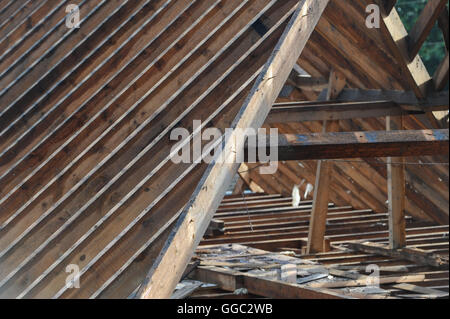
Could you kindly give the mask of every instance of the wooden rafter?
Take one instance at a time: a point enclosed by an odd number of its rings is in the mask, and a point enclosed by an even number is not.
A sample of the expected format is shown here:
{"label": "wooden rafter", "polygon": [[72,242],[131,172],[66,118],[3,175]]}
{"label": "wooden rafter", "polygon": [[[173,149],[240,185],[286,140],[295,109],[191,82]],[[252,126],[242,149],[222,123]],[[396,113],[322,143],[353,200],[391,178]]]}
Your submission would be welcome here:
{"label": "wooden rafter", "polygon": [[[232,149],[241,148],[243,144],[238,143],[234,146],[235,134],[234,132],[222,151],[224,160],[210,165],[187,206],[183,211],[179,220],[161,253],[143,282],[138,292],[139,298],[159,298],[168,297],[172,293],[202,236],[207,228],[215,210],[219,205],[232,178],[237,171],[239,166],[235,161],[235,154]],[[231,128],[257,128],[262,125],[276,99],[320,18],[329,0],[305,0],[300,2],[288,26],[245,103],[234,122]]]}
{"label": "wooden rafter", "polygon": [[445,45],[447,52],[449,49],[449,13],[446,7],[445,7],[441,13],[441,14],[438,19],[438,25],[442,32],[443,37]]}
{"label": "wooden rafter", "polygon": [[437,20],[441,14],[446,5],[449,0],[429,0],[409,34],[409,52],[410,60],[412,60],[416,57],[420,50],[430,33]]}
{"label": "wooden rafter", "polygon": [[[173,226],[172,222],[188,201],[207,165],[178,165],[169,160],[171,144],[168,135],[174,126],[190,127],[193,119],[216,121],[216,127],[225,128],[233,120],[280,36],[296,4],[295,0],[220,1],[164,0],[90,2],[84,13],[92,15],[81,27],[81,31],[69,30],[62,22],[60,30],[71,35],[63,42],[57,32],[49,35],[56,45],[47,42],[36,50],[31,48],[48,29],[23,23],[30,35],[25,45],[2,57],[0,64],[1,73],[10,65],[14,72],[29,72],[2,97],[0,174],[1,248],[1,296],[6,297],[51,297],[76,298],[100,297],[125,298],[136,288],[159,253]],[[66,289],[64,272],[65,262],[77,264],[82,253],[82,289]],[[263,15],[269,29],[264,38],[259,39],[252,25]],[[52,51],[47,60],[56,67],[44,81],[39,81],[48,69],[46,54]],[[53,1],[44,1],[48,13],[58,4]],[[24,49],[29,50],[30,57],[15,65],[22,55]],[[63,5],[55,15],[61,20],[65,14]],[[92,280],[98,272],[102,273],[102,279]],[[11,99],[19,101],[14,105],[6,102]],[[74,54],[67,54],[81,44]],[[25,188],[31,196],[25,199]]]}
{"label": "wooden rafter", "polygon": [[433,77],[434,84],[435,88],[436,91],[440,91],[444,89],[447,84],[449,80],[449,52],[447,52],[447,53],[443,60],[438,67]]}
{"label": "wooden rafter", "polygon": [[425,98],[427,95],[428,88],[431,78],[420,56],[416,55],[413,60],[410,59],[408,39],[408,33],[404,26],[398,13],[394,7],[389,13],[381,6],[382,19],[381,24],[381,31],[386,42],[392,53],[401,67],[403,74],[406,78],[411,88],[419,99]]}

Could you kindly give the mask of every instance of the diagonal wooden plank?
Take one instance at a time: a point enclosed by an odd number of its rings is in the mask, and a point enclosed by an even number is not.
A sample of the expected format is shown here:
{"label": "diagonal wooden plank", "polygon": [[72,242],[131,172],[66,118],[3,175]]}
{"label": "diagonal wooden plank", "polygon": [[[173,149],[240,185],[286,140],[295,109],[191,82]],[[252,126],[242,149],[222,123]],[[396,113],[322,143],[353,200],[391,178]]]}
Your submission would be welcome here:
{"label": "diagonal wooden plank", "polygon": [[395,7],[397,0],[383,0],[384,7],[387,13],[391,13],[389,12]]}
{"label": "diagonal wooden plank", "polygon": [[381,31],[386,42],[392,53],[398,62],[411,88],[419,99],[426,97],[431,78],[422,60],[417,54],[411,62],[409,56],[408,37],[408,33],[396,9],[394,8],[388,13],[381,7],[382,18],[381,25]]}
{"label": "diagonal wooden plank", "polygon": [[441,13],[440,17],[438,19],[438,27],[441,29],[443,37],[447,51],[449,50],[449,13],[446,7],[445,7]]}
{"label": "diagonal wooden plank", "polygon": [[447,3],[447,0],[429,0],[426,5],[418,19],[413,27],[410,32],[409,43],[409,48],[410,60],[412,60],[416,57],[431,31],[436,22]]}
{"label": "diagonal wooden plank", "polygon": [[[220,203],[232,178],[236,173],[239,167],[235,157],[234,149],[239,149],[243,147],[243,141],[238,141],[235,146],[236,134],[236,129],[226,141],[221,155],[224,160],[210,165],[187,205],[161,253],[138,290],[137,298],[160,298],[169,297],[182,275],[185,268],[208,226],[213,215]],[[262,125],[288,77],[295,63],[305,46],[329,1],[327,0],[304,0],[299,3],[293,16],[275,49],[268,61],[246,101],[231,126],[234,129],[258,128]]]}
{"label": "diagonal wooden plank", "polygon": [[434,84],[435,88],[436,91],[440,91],[444,89],[448,82],[449,78],[449,53],[447,52],[446,56],[438,67],[433,77]]}

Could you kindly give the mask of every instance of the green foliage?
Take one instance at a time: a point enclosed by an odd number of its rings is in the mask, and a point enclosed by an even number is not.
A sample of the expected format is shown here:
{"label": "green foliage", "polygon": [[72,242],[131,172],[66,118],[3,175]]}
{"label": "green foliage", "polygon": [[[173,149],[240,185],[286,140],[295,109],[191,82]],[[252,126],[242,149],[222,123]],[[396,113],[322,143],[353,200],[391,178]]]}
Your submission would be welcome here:
{"label": "green foliage", "polygon": [[[436,24],[422,48],[420,54],[431,76],[435,71],[444,57],[445,55],[445,45],[443,39],[442,33]],[[426,4],[428,0],[398,0],[396,6],[397,9],[408,31],[410,31]]]}

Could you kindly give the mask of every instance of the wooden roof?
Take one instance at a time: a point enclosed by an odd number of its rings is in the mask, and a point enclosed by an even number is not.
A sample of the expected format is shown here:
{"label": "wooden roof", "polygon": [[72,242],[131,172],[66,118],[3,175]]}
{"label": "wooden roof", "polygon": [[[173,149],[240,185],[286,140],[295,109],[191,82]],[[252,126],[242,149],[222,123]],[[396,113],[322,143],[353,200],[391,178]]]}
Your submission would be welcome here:
{"label": "wooden roof", "polygon": [[[365,1],[351,1],[345,7],[342,1],[250,0],[237,1],[177,0],[79,0],[70,2],[80,7],[80,28],[67,28],[66,23],[66,8],[70,1],[0,1],[0,298],[127,298],[141,286],[140,297],[145,297],[151,282],[151,266],[161,269],[161,259],[174,249],[178,252],[174,274],[166,288],[169,292],[178,279],[225,191],[210,187],[207,194],[204,182],[212,171],[207,164],[175,164],[170,159],[171,148],[176,142],[169,139],[171,129],[184,126],[193,134],[193,120],[202,120],[203,124],[221,129],[232,127],[243,117],[251,119],[254,126],[262,125],[252,116],[261,110],[263,102],[270,101],[265,107],[268,111],[289,74],[284,71],[270,83],[265,73],[285,61],[284,68],[292,70],[294,52],[300,52],[307,44],[297,63],[313,77],[327,77],[332,69],[345,75],[349,88],[411,91],[422,98],[431,78],[418,57],[411,62],[404,61],[390,30],[393,26],[383,21],[381,30],[364,28]],[[449,216],[441,204],[449,199],[442,191],[448,186],[448,165],[408,171],[415,177],[412,193],[420,187],[425,191],[410,197],[408,212],[414,216]],[[199,213],[193,242],[179,250],[173,244],[174,226],[185,225],[196,199],[203,195],[214,201]],[[378,196],[356,196],[352,202],[345,194],[348,182],[332,198],[337,203],[364,204],[375,210],[382,207],[383,185],[376,185]],[[79,289],[67,288],[66,281],[72,265],[76,265],[81,272]],[[295,91],[288,99],[316,99],[317,93]],[[417,183],[427,173],[433,174],[429,182]],[[311,16],[301,16],[303,8],[313,8]],[[422,115],[419,121],[426,127],[430,118]],[[360,122],[361,127],[368,125],[380,126],[379,122]],[[383,172],[377,172],[376,178],[382,183]],[[358,125],[350,122],[342,122],[343,127]],[[366,174],[375,176],[374,170],[366,169]],[[431,181],[439,177],[443,180],[436,184]],[[422,198],[431,197],[431,205]],[[329,4],[322,17],[321,9]],[[354,176],[347,170],[343,175]]]}
{"label": "wooden roof", "polygon": [[[175,164],[168,158],[173,142],[169,142],[169,131],[176,126],[191,128],[193,119],[202,119],[221,129],[229,126],[259,71],[268,58],[285,27],[297,1],[247,1],[106,1],[88,0],[74,2],[80,5],[81,29],[68,29],[65,24],[65,6],[53,1],[39,1],[46,7],[45,14],[25,5],[27,15],[10,20],[12,31],[3,33],[0,82],[1,120],[0,170],[1,176],[0,297],[127,297],[138,287],[165,241],[177,216],[186,203],[207,165]],[[66,266],[77,264],[82,272],[80,289],[66,289]],[[8,9],[2,12],[1,22],[12,13]],[[254,25],[263,20],[265,28],[263,32]],[[27,28],[16,28],[25,21],[29,21]],[[9,8],[23,4],[17,0]]]}
{"label": "wooden roof", "polygon": [[[420,82],[408,81],[408,78],[420,75],[423,80],[432,78],[418,55],[415,59],[416,67],[397,58],[393,47],[388,45],[393,40],[389,32],[381,32],[377,29],[367,29],[365,22],[367,15],[365,8],[371,1],[331,1],[311,38],[297,63],[304,70],[313,77],[328,79],[331,70],[337,70],[344,74],[349,88],[412,91],[419,91]],[[442,223],[448,223],[449,179],[448,156],[425,156],[407,158],[407,213],[426,220],[432,220]],[[379,158],[334,160],[334,176],[331,191],[332,200],[343,205],[348,204],[361,208],[368,207],[378,212],[384,211],[387,206],[387,174],[384,160]],[[303,193],[308,183],[315,184],[316,161],[300,161],[298,162],[280,162],[278,172],[273,175],[260,175],[254,164],[248,164],[240,169],[244,174],[248,184],[254,181],[253,189],[268,193],[290,195],[294,185],[306,180],[302,187]],[[357,110],[341,120],[338,131],[346,132],[357,131],[374,131],[386,129],[385,117],[373,116],[361,116]],[[290,88],[278,100],[278,106],[293,105],[298,101],[305,100],[315,101],[320,95],[320,89],[313,90],[298,83],[291,76]],[[322,132],[322,121],[298,122],[296,117],[291,121],[287,120],[282,123],[276,123],[279,117],[269,121],[265,127],[277,127],[280,134],[318,132]],[[448,127],[448,123],[434,121],[430,122],[423,114],[406,116],[404,122],[405,129],[414,130],[433,128]],[[309,103],[310,110],[325,104],[321,103]],[[402,24],[397,22],[396,27],[407,34]],[[330,113],[337,103],[324,111]],[[382,30],[388,26],[382,24]],[[361,109],[370,105],[361,105]],[[369,97],[366,101],[374,102]],[[298,102],[298,106],[306,105]],[[361,96],[360,101],[365,101]]]}

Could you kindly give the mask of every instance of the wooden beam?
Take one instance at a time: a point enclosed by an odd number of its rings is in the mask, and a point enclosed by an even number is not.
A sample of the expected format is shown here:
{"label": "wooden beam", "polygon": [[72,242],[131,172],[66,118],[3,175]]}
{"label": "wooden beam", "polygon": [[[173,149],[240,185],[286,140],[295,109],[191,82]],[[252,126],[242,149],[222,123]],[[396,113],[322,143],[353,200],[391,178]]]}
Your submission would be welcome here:
{"label": "wooden beam", "polygon": [[398,0],[383,0],[384,7],[386,12],[389,14],[393,8],[394,8],[397,1]]}
{"label": "wooden beam", "polygon": [[449,51],[449,13],[446,7],[445,7],[440,16],[438,19],[438,25],[442,32],[444,41],[445,42],[446,50]]}
{"label": "wooden beam", "polygon": [[[368,101],[379,100],[380,96],[385,96],[384,100],[402,99],[402,108],[406,110],[426,112],[423,114],[417,114],[416,116],[423,124],[427,128],[442,128],[431,111],[435,111],[429,107],[441,102],[443,106],[448,104],[448,92],[436,92],[427,95],[430,97],[422,97],[418,98],[417,93],[413,93],[417,96],[411,95],[411,92],[407,91],[394,91],[372,90],[366,90],[350,89],[343,92],[340,97],[343,101],[348,99],[353,101],[357,100]],[[327,92],[322,92],[318,99],[324,98]],[[427,85],[427,91],[429,88],[428,83]],[[443,100],[447,98],[447,102]]]}
{"label": "wooden beam", "polygon": [[388,257],[399,259],[408,260],[414,262],[415,264],[436,267],[448,267],[448,258],[421,250],[404,248],[396,250],[391,250],[386,246],[381,244],[369,242],[360,243],[356,242],[349,242],[344,245],[353,250],[371,254],[376,254]]}
{"label": "wooden beam", "polygon": [[[346,89],[344,89],[339,96],[332,102],[346,102],[389,101],[401,105],[403,109],[414,111],[425,111],[423,112],[448,109],[449,103],[448,101],[449,97],[448,91],[442,92],[434,92],[428,95],[426,98],[418,99],[413,91],[378,90],[347,89]],[[323,91],[317,100],[324,100],[328,91]],[[309,102],[310,105],[315,103]]]}
{"label": "wooden beam", "polygon": [[326,100],[328,101],[336,99],[341,93],[344,89],[347,84],[347,82],[345,76],[341,73],[337,71],[333,70],[330,74],[328,86],[326,96]]}
{"label": "wooden beam", "polygon": [[[186,266],[191,258],[196,247],[201,240],[215,211],[220,203],[232,178],[237,172],[239,165],[236,161],[236,154],[234,150],[242,147],[244,142],[237,138],[235,129],[226,142],[220,155],[223,160],[210,164],[188,203],[182,213],[163,249],[142,283],[137,294],[138,298],[165,298],[169,297],[181,277]],[[262,126],[271,108],[316,26],[329,0],[304,0],[299,2],[293,16],[270,58],[263,69],[250,94],[231,126],[234,129],[258,128]]]}
{"label": "wooden beam", "polygon": [[[397,249],[406,246],[406,232],[405,209],[406,202],[405,187],[405,172],[404,157],[388,157],[387,160],[388,203],[389,221],[389,240],[391,249]],[[386,128],[388,132],[394,129],[401,130],[403,127],[403,120],[402,116],[396,117],[387,116],[386,121]]]}
{"label": "wooden beam", "polygon": [[[449,104],[449,98],[448,91],[442,92],[435,92],[431,94],[424,100],[418,100],[412,92],[374,90],[344,89],[339,96],[333,101],[306,101],[279,103],[275,104],[266,120],[266,124],[297,122],[313,121],[336,120],[392,116],[411,114],[416,114],[435,111],[444,111],[448,110]],[[319,98],[324,100],[328,90],[323,90]]]}
{"label": "wooden beam", "polygon": [[433,77],[434,86],[436,91],[440,91],[444,89],[447,84],[449,80],[449,52],[447,52],[446,56],[438,67]]}
{"label": "wooden beam", "polygon": [[401,283],[399,284],[393,285],[392,288],[403,290],[426,296],[426,297],[431,299],[440,298],[448,298],[450,294],[436,289],[425,287],[415,285],[407,283]]}
{"label": "wooden beam", "polygon": [[326,222],[328,211],[328,206],[329,190],[331,167],[330,163],[328,162],[319,161],[316,173],[316,177],[314,195],[314,199],[308,234],[308,239],[307,254],[318,252],[322,252],[324,249],[324,237],[326,229]]}
{"label": "wooden beam", "polygon": [[420,50],[423,44],[426,40],[440,15],[447,3],[447,0],[429,0],[426,5],[415,24],[411,30],[409,40],[409,46],[410,62],[416,57]]}
{"label": "wooden beam", "polygon": [[296,85],[301,88],[307,90],[317,91],[321,92],[323,89],[327,88],[327,83],[326,79],[321,77],[317,78],[309,76],[298,76],[296,79]]}
{"label": "wooden beam", "polygon": [[216,284],[221,288],[228,291],[234,291],[240,288],[245,288],[250,293],[260,296],[271,298],[296,299],[348,299],[349,297],[327,289],[320,289],[305,287],[295,284],[291,284],[281,281],[258,277],[254,275],[224,269],[215,267],[207,267],[199,266],[190,276],[190,278],[204,282]]}
{"label": "wooden beam", "polygon": [[302,287],[297,284],[284,283],[284,282],[249,276],[248,275],[244,277],[244,287],[251,292],[255,294],[258,292],[265,291],[264,294],[272,296],[269,298],[298,299],[351,299],[353,298],[342,293],[327,289],[318,289],[306,287]]}
{"label": "wooden beam", "polygon": [[[356,287],[360,287],[367,286],[367,277],[363,276],[363,278],[351,280],[344,281],[340,281],[317,283],[313,283],[308,286],[316,288],[333,288]],[[383,277],[379,278],[379,283],[382,284],[403,283],[416,282],[421,282],[425,280],[425,275],[406,275],[404,276],[393,276]]]}
{"label": "wooden beam", "polygon": [[382,6],[381,10],[382,16],[381,29],[384,39],[400,66],[403,74],[406,78],[411,88],[419,99],[425,98],[427,95],[428,88],[431,78],[419,55],[416,55],[413,60],[410,59],[408,41],[408,33],[400,18],[399,14],[394,7],[389,13]]}
{"label": "wooden beam", "polygon": [[[329,192],[329,186],[331,178],[332,164],[331,162],[327,162],[319,161],[316,172],[316,177],[314,193],[314,198],[309,228],[307,250],[307,254],[325,251],[324,239],[326,228],[326,222],[328,210]],[[329,81],[326,98],[327,101],[337,98],[346,85],[346,78],[340,73],[333,70],[330,73]],[[334,132],[339,130],[339,122],[335,120],[329,122],[325,121],[323,123],[323,132],[330,131]]]}
{"label": "wooden beam", "polygon": [[[292,134],[284,134],[278,136],[278,159],[281,161],[292,160],[311,160],[332,159],[355,158],[399,156],[449,155],[449,133],[448,129],[441,129],[439,130],[411,130],[356,132],[322,133]],[[263,145],[264,151],[268,149],[270,145],[270,137],[263,136],[264,141]],[[254,145],[247,145],[246,154],[250,151],[258,153]],[[244,158],[248,158],[247,154]]]}
{"label": "wooden beam", "polygon": [[404,111],[401,106],[390,101],[376,101],[374,102],[357,102],[308,105],[305,106],[292,104],[292,106],[278,107],[274,107],[266,120],[266,124],[299,122],[316,121],[325,121],[363,118],[382,117],[390,115],[398,115],[410,113],[415,114],[419,111]]}

